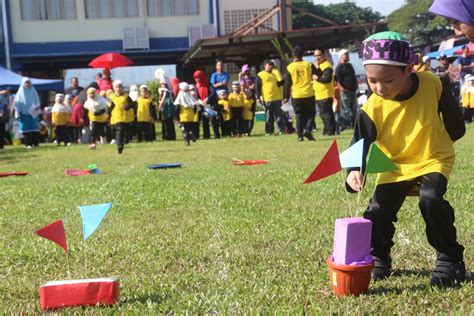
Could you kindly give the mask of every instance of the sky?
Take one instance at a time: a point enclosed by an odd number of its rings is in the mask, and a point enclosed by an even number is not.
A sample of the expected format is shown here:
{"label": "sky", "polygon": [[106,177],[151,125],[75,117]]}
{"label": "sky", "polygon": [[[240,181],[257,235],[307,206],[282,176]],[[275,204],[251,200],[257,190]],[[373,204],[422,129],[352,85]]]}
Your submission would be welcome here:
{"label": "sky", "polygon": [[[405,4],[405,0],[353,0],[350,2],[355,2],[358,6],[363,7],[369,7],[385,16],[389,15],[390,13],[399,8],[404,4]],[[312,0],[316,4],[322,4],[326,5],[344,2],[346,0]]]}

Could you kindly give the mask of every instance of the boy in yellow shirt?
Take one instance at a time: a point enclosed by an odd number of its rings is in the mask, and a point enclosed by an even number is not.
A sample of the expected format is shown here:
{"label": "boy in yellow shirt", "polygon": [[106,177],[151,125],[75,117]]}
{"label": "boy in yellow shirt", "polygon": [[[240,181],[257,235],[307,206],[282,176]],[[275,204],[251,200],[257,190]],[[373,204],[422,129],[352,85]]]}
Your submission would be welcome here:
{"label": "boy in yellow shirt", "polygon": [[108,110],[110,117],[110,124],[114,126],[115,136],[115,140],[117,145],[118,153],[122,154],[124,147],[127,132],[128,128],[129,117],[127,117],[127,111],[133,110],[136,106],[136,104],[124,91],[123,83],[119,80],[114,80],[113,87],[114,93],[109,94],[108,97],[111,102]]}
{"label": "boy in yellow shirt", "polygon": [[69,137],[69,132],[68,128],[71,118],[72,112],[70,108],[64,103],[64,94],[56,94],[55,99],[55,103],[52,109],[52,123],[55,128],[56,139],[55,143],[59,146],[63,141],[65,145],[69,146],[71,145]]}
{"label": "boy in yellow shirt", "polygon": [[[466,273],[463,257],[464,247],[457,242],[454,221],[454,209],[444,198],[450,173],[453,167],[455,154],[452,142],[464,136],[465,130],[461,113],[448,87],[443,87],[439,78],[431,72],[413,73],[412,68],[414,57],[410,44],[403,35],[393,32],[383,32],[372,35],[363,42],[363,61],[369,86],[374,92],[358,112],[352,144],[364,138],[364,159],[371,143],[375,142],[397,167],[396,171],[387,171],[378,175],[376,187],[371,200],[364,214],[365,218],[372,221],[372,254],[376,263],[371,277],[377,281],[391,275],[391,258],[390,253],[395,227],[393,223],[397,221],[397,214],[410,190],[419,183],[419,206],[426,225],[426,233],[429,243],[437,252],[436,266],[432,275],[431,284],[435,286],[452,286],[464,281]],[[362,189],[365,165],[361,173],[359,168],[349,169],[346,185],[349,191],[356,192]]]}
{"label": "boy in yellow shirt", "polygon": [[156,102],[152,97],[150,91],[146,85],[140,85],[140,95],[137,99],[137,141],[140,142],[144,139],[148,142],[153,141],[153,134],[155,131],[154,126],[154,122],[156,119]]}
{"label": "boy in yellow shirt", "polygon": [[220,110],[221,128],[222,136],[224,137],[231,136],[232,126],[232,117],[231,108],[229,102],[228,95],[227,91],[223,90],[219,90],[218,92],[218,96],[219,100],[218,103]]}
{"label": "boy in yellow shirt", "polygon": [[244,96],[240,89],[240,81],[232,81],[232,91],[229,97],[229,104],[232,114],[232,134],[235,136],[242,136],[244,132],[243,112],[244,102]]}
{"label": "boy in yellow shirt", "polygon": [[107,116],[106,112],[108,104],[104,98],[98,94],[95,88],[92,87],[87,89],[87,99],[84,105],[84,116],[83,120],[85,121],[89,120],[90,124],[90,142],[89,149],[94,150],[96,149],[96,142],[99,141],[102,143],[105,143],[106,130],[106,124]]}
{"label": "boy in yellow shirt", "polygon": [[195,124],[195,116],[197,112],[197,108],[198,104],[197,100],[191,95],[189,84],[185,82],[181,82],[179,85],[179,91],[174,103],[177,107],[177,120],[180,122],[184,140],[186,145],[189,146],[191,140],[195,143],[197,139],[197,135],[193,132]]}
{"label": "boy in yellow shirt", "polygon": [[254,103],[252,91],[250,89],[246,89],[244,92],[243,109],[244,133],[248,136],[250,136],[253,117],[254,114],[252,110],[254,107],[253,108]]}

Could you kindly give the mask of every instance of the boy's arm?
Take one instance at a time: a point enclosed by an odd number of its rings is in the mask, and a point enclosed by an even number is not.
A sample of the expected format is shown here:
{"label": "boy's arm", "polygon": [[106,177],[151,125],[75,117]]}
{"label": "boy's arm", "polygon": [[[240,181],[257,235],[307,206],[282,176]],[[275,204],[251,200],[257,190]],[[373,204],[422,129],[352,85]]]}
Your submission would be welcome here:
{"label": "boy's arm", "polygon": [[[365,167],[366,157],[371,144],[375,141],[377,136],[377,132],[375,124],[363,110],[359,110],[356,118],[353,137],[350,146],[351,146],[361,139],[364,139],[363,153],[362,162],[362,168],[348,168],[347,171],[348,175],[352,171],[360,171],[364,176],[365,172]],[[350,187],[346,180],[346,191],[353,193],[357,192]]]}
{"label": "boy's arm", "polygon": [[329,83],[332,81],[333,71],[331,68],[327,68],[323,71],[322,72],[319,68],[319,73],[320,74],[316,73],[318,77],[316,80],[322,83]]}
{"label": "boy's arm", "polygon": [[456,141],[465,135],[465,127],[464,120],[462,114],[461,109],[456,103],[454,97],[450,91],[450,89],[446,82],[443,82],[443,88],[442,92],[441,97],[438,104],[438,111],[441,113],[445,127],[452,141]]}
{"label": "boy's arm", "polygon": [[284,82],[285,82],[284,87],[284,98],[285,100],[289,100],[291,96],[291,92],[292,80],[291,75],[287,72],[286,71]]}
{"label": "boy's arm", "polygon": [[127,99],[127,105],[125,106],[125,110],[127,111],[131,109],[134,109],[136,111],[137,106],[137,102],[132,100],[129,96]]}

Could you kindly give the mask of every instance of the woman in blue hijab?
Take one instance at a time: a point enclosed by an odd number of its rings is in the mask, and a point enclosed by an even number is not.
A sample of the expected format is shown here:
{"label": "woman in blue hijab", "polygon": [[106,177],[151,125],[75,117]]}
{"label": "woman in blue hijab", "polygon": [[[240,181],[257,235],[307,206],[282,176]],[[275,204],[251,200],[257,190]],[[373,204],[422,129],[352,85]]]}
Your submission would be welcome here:
{"label": "woman in blue hijab", "polygon": [[20,130],[23,135],[24,144],[30,149],[34,146],[38,146],[39,142],[39,124],[40,100],[37,91],[32,85],[30,79],[25,77],[22,82],[16,94],[14,101],[14,105],[19,122]]}

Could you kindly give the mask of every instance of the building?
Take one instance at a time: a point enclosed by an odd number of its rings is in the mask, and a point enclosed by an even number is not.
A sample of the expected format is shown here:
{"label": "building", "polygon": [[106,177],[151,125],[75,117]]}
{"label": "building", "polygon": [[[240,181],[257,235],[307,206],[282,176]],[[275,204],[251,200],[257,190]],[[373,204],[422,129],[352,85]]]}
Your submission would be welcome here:
{"label": "building", "polygon": [[[279,4],[280,0],[90,0],[1,0],[4,21],[0,27],[0,64],[36,77],[61,77],[63,69],[84,68],[92,58],[100,54],[111,51],[124,53],[135,61],[136,65],[159,64],[176,64],[197,39],[227,34],[259,13]],[[279,16],[275,16],[262,26],[262,32],[273,30],[279,31]]]}

